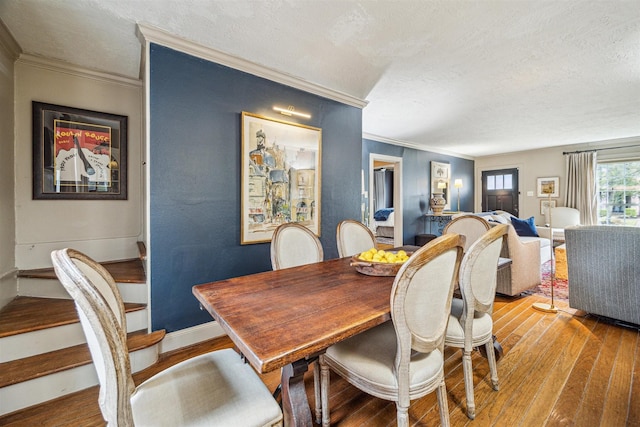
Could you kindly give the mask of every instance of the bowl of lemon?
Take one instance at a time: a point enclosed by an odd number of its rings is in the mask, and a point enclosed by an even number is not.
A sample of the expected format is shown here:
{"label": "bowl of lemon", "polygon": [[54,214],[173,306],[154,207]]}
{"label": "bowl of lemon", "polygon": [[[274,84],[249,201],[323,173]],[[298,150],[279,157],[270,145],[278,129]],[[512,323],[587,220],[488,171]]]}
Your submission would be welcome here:
{"label": "bowl of lemon", "polygon": [[360,273],[372,276],[395,276],[403,264],[408,260],[412,253],[401,250],[395,251],[372,248],[368,250],[352,256],[351,265]]}

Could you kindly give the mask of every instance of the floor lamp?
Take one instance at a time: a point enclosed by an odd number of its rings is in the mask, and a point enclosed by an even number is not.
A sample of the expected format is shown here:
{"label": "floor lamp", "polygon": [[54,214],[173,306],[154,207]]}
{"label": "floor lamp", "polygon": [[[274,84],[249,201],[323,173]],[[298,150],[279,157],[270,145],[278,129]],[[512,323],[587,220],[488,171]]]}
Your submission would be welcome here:
{"label": "floor lamp", "polygon": [[462,179],[455,179],[454,184],[454,186],[457,190],[457,212],[460,212],[460,187],[461,189],[463,185],[462,183]]}
{"label": "floor lamp", "polygon": [[544,312],[553,313],[557,313],[558,309],[554,305],[554,285],[555,279],[554,256],[552,219],[551,206],[551,191],[547,191],[548,197],[547,211],[549,215],[549,229],[550,251],[551,255],[550,262],[551,295],[551,304],[547,303],[537,302],[533,304],[533,308]]}

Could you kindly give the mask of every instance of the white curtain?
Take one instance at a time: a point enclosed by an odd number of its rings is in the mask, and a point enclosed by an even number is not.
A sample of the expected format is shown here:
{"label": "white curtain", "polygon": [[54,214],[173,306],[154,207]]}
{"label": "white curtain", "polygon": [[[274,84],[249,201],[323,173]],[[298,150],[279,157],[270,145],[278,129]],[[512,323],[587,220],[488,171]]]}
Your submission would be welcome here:
{"label": "white curtain", "polygon": [[564,205],[568,207],[577,208],[580,212],[581,224],[586,225],[592,225],[597,224],[597,188],[596,175],[597,165],[596,160],[597,154],[594,150],[587,152],[566,153],[566,167],[567,175]]}

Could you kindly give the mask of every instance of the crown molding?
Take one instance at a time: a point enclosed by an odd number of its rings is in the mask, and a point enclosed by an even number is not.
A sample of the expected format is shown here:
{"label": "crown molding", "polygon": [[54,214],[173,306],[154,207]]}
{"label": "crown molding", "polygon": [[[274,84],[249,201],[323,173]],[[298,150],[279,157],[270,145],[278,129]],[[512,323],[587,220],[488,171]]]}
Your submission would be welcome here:
{"label": "crown molding", "polygon": [[475,157],[436,148],[420,145],[416,143],[388,138],[372,134],[367,133],[363,133],[363,138],[379,142],[415,149],[420,151],[424,151],[446,155],[465,159],[470,160],[475,160]]}
{"label": "crown molding", "polygon": [[11,55],[14,60],[17,59],[22,52],[22,49],[14,38],[9,30],[6,26],[4,22],[0,18],[0,45]]}
{"label": "crown molding", "polygon": [[163,30],[145,23],[137,23],[137,33],[142,43],[151,42],[203,59],[279,83],[345,104],[363,109],[369,102],[341,92],[329,89],[293,76],[220,51],[206,47],[182,38]]}
{"label": "crown molding", "polygon": [[60,72],[80,77],[89,78],[104,81],[109,81],[125,85],[138,87],[142,87],[142,81],[138,79],[134,79],[129,77],[100,71],[79,66],[55,59],[41,57],[28,54],[21,54],[17,61],[19,63],[51,71]]}

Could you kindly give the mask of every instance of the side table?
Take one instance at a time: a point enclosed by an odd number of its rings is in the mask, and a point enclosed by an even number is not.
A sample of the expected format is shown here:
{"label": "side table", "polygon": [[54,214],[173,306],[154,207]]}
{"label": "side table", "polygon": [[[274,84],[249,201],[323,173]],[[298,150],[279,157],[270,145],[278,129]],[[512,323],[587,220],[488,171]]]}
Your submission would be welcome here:
{"label": "side table", "polygon": [[[425,233],[432,234],[437,236],[441,236],[444,228],[452,219],[453,214],[449,213],[443,213],[442,215],[428,214],[424,214],[425,220]],[[426,227],[427,222],[429,226],[427,232]]]}

